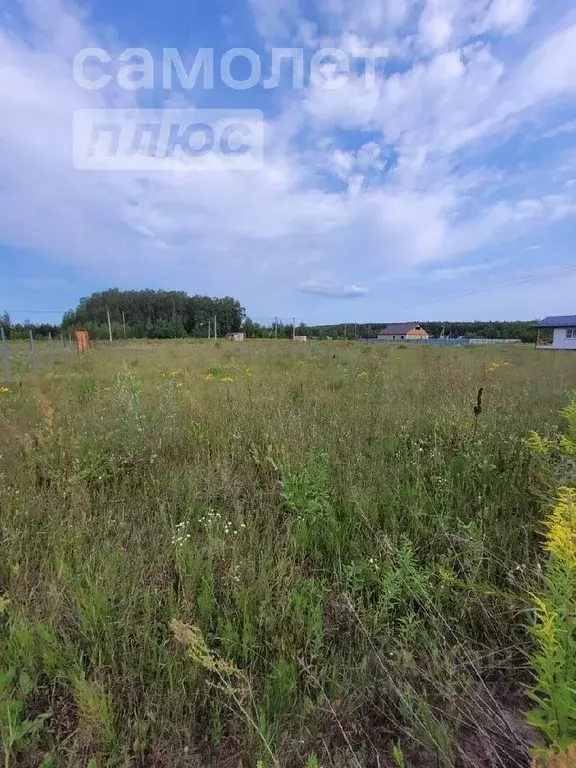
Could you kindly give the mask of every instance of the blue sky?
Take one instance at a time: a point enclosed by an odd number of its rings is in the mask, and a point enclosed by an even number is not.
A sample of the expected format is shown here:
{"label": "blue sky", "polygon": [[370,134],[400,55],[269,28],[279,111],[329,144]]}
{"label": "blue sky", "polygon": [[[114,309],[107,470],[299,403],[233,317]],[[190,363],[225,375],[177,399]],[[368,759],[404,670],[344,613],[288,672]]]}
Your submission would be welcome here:
{"label": "blue sky", "polygon": [[[15,319],[55,319],[82,296],[107,288],[175,288],[194,293],[237,296],[254,319],[293,318],[309,323],[449,319],[523,319],[576,312],[576,13],[568,0],[244,0],[76,3],[59,0],[4,0],[0,9],[0,310],[11,310]],[[191,108],[259,109],[266,120],[264,165],[256,170],[179,173],[80,171],[72,163],[72,114],[81,108],[174,106]],[[278,88],[231,89],[218,77],[218,61],[227,48],[249,47],[261,58],[264,80],[269,74],[274,48],[301,48],[307,64],[319,49],[332,47],[353,55],[360,50],[381,54],[375,82],[370,87],[358,62],[339,87],[324,87],[306,77],[304,88],[293,89],[291,67],[283,67]],[[115,81],[101,90],[85,90],[74,81],[72,63],[79,50],[102,47],[115,59],[127,46],[148,48],[157,63],[152,90],[124,91]],[[161,50],[176,47],[189,67],[199,47],[213,48],[216,65],[215,88],[162,89]],[[328,81],[337,75],[329,66],[321,73]]]}

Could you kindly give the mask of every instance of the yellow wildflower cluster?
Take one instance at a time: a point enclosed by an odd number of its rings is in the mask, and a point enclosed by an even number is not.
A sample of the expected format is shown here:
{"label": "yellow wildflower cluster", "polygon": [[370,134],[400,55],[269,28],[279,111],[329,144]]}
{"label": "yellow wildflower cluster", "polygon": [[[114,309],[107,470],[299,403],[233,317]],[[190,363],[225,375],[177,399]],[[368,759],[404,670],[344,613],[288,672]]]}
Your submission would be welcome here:
{"label": "yellow wildflower cluster", "polygon": [[552,450],[554,446],[554,441],[548,438],[544,438],[534,431],[531,430],[526,441],[528,446],[533,453],[540,455],[548,455]]}
{"label": "yellow wildflower cluster", "polygon": [[560,446],[565,454],[574,460],[576,460],[576,395],[574,395],[570,403],[562,412],[567,422],[567,430],[565,435],[563,435],[560,441]]}
{"label": "yellow wildflower cluster", "polygon": [[165,377],[169,379],[174,379],[179,378],[182,374],[183,373],[179,370],[171,370],[165,374]]}
{"label": "yellow wildflower cluster", "polygon": [[358,376],[364,378],[369,376],[368,372],[364,371],[363,371],[359,373]]}
{"label": "yellow wildflower cluster", "polygon": [[574,395],[571,401],[567,407],[563,409],[562,414],[568,422],[569,427],[576,426],[576,395]]}
{"label": "yellow wildflower cluster", "polygon": [[10,390],[7,386],[3,386],[1,387],[0,388],[0,394],[7,394],[11,391]]}
{"label": "yellow wildflower cluster", "polygon": [[508,365],[508,363],[506,362],[493,362],[485,369],[487,373],[493,373],[499,369],[501,367]]}
{"label": "yellow wildflower cluster", "polygon": [[565,568],[567,573],[576,573],[576,488],[560,488],[557,504],[545,522],[546,532],[546,541],[545,548],[556,557],[559,562]]}
{"label": "yellow wildflower cluster", "polygon": [[219,380],[223,383],[231,383],[235,380],[231,377],[224,377]]}
{"label": "yellow wildflower cluster", "polygon": [[208,374],[204,376],[204,380],[208,382],[214,381],[215,380],[215,376],[212,374]]}

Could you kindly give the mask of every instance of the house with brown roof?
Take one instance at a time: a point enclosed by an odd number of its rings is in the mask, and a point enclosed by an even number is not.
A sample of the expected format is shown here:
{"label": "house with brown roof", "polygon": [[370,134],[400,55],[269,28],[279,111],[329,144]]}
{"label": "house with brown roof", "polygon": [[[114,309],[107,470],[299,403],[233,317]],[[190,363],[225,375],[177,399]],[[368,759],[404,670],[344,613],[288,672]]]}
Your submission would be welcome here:
{"label": "house with brown roof", "polygon": [[378,336],[378,340],[384,341],[399,340],[425,340],[429,339],[429,334],[422,326],[416,323],[394,323],[388,325],[379,332]]}

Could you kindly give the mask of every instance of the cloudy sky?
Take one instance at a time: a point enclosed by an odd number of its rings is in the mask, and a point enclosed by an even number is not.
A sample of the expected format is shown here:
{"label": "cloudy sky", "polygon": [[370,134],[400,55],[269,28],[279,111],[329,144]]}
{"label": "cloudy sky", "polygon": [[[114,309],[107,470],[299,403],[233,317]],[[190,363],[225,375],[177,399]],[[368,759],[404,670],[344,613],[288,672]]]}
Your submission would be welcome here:
{"label": "cloudy sky", "polygon": [[[60,0],[0,0],[0,310],[11,309],[15,318],[53,319],[84,295],[107,288],[172,288],[210,295],[234,295],[254,319],[293,318],[309,323],[428,319],[528,319],[547,315],[576,313],[576,17],[571,0],[210,0],[64,2]],[[259,168],[177,171],[80,170],[73,165],[73,114],[80,108],[259,109],[265,120],[264,160]],[[172,89],[162,87],[162,57],[164,48],[176,48],[190,70],[199,48],[214,48],[215,74],[213,89],[200,76],[190,89],[173,78]],[[252,48],[262,65],[262,76],[254,87],[237,89],[222,81],[219,66],[227,49]],[[122,88],[120,54],[129,46],[149,49],[154,67],[137,89]],[[84,70],[87,80],[105,75],[111,82],[103,88],[84,89],[73,76],[73,59],[87,47],[108,51],[112,64],[90,60]],[[278,72],[277,48],[300,49],[304,63],[304,87],[293,88],[293,67],[286,60]],[[314,54],[322,48],[338,48],[352,63],[346,74],[339,58],[319,61]],[[235,79],[246,79],[246,61],[236,60]],[[365,58],[377,61],[370,79]],[[278,87],[264,87],[271,74]]]}

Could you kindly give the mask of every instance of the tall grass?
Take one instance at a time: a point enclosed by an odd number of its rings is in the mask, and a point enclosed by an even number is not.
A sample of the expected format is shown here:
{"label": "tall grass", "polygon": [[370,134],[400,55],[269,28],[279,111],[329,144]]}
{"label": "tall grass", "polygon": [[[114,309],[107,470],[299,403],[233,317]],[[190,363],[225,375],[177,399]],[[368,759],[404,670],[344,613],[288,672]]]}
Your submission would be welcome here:
{"label": "tall grass", "polygon": [[[576,357],[524,348],[430,349],[321,343],[295,346],[291,342],[195,343],[184,341],[103,346],[42,376],[22,375],[22,384],[0,398],[0,493],[2,553],[0,560],[0,667],[7,675],[0,704],[22,727],[19,739],[1,738],[10,764],[185,766],[393,766],[528,766],[534,734],[522,724],[530,678],[526,657],[535,642],[526,628],[532,593],[539,591],[541,548],[539,522],[555,469],[530,448],[530,431],[556,441],[576,369]],[[478,388],[484,388],[482,414],[474,416]]]}

